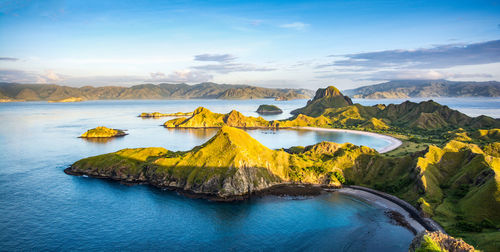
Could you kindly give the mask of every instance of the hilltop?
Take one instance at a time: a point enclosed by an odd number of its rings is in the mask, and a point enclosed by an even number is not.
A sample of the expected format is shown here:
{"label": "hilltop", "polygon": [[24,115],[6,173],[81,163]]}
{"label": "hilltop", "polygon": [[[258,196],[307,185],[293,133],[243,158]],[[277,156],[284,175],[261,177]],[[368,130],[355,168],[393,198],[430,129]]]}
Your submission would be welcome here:
{"label": "hilltop", "polygon": [[296,115],[298,114],[302,114],[315,117],[320,115],[325,109],[330,108],[335,108],[348,106],[353,104],[350,98],[346,96],[342,95],[342,94],[335,86],[330,86],[325,89],[318,89],[313,99],[307,102],[307,105],[303,108],[298,109],[291,112],[291,113]]}
{"label": "hilltop", "polygon": [[7,83],[0,83],[0,99],[7,101],[56,101],[71,98],[86,100],[118,100],[141,99],[256,99],[286,97],[289,99],[307,99],[311,97],[313,93],[311,90],[303,89],[275,89],[249,86],[247,85],[239,85],[219,84],[207,82],[193,85],[183,84],[145,84],[128,87],[111,86],[99,87],[84,86],[79,88],[49,84],[29,84]]}
{"label": "hilltop", "polygon": [[343,91],[347,94],[355,98],[379,99],[390,98],[428,97],[500,97],[500,82],[495,81],[481,82],[467,82],[440,80],[394,80],[385,83],[377,84]]}

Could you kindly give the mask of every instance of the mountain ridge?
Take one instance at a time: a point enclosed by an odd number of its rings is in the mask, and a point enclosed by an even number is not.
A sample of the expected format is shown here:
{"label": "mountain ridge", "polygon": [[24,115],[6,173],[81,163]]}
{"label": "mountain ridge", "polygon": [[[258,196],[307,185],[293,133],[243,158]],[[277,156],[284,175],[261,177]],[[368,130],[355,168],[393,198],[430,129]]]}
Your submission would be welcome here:
{"label": "mountain ridge", "polygon": [[391,99],[400,98],[421,97],[425,98],[434,97],[500,97],[500,82],[494,81],[477,82],[467,81],[430,80],[393,80],[388,82],[365,86],[354,89],[343,90],[346,95],[352,96],[354,98],[379,99]]}
{"label": "mountain ridge", "polygon": [[220,84],[208,82],[190,85],[184,83],[180,84],[170,84],[166,83],[158,84],[140,84],[129,87],[113,86],[95,87],[89,86],[77,87],[73,87],[50,84],[30,84],[8,83],[0,83],[0,99],[7,101],[48,101],[61,100],[73,97],[88,100],[119,100],[142,99],[253,99],[287,97],[289,99],[309,99],[312,95],[314,91],[305,89],[280,89],[259,87],[247,85],[242,85]]}

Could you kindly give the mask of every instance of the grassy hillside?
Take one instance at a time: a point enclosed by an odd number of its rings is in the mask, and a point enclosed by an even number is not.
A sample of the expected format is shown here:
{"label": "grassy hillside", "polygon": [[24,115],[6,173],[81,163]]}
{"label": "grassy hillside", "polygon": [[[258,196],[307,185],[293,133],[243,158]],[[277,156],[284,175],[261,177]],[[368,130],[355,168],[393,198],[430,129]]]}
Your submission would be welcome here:
{"label": "grassy hillside", "polygon": [[7,99],[33,101],[54,101],[61,100],[73,97],[88,100],[115,100],[138,99],[246,99],[275,98],[285,96],[291,99],[306,99],[312,97],[312,91],[304,89],[275,89],[247,86],[249,85],[234,85],[210,83],[202,83],[194,85],[180,84],[145,84],[128,87],[109,86],[105,87],[93,87],[87,86],[79,88],[64,86],[44,84],[28,84],[6,83],[0,83],[0,99]]}

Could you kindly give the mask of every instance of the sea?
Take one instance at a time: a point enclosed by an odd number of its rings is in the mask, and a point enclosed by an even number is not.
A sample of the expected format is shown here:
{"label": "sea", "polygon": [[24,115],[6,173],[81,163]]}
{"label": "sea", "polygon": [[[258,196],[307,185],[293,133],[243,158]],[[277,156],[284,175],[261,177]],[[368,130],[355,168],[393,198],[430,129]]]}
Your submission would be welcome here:
{"label": "sea", "polygon": [[[414,236],[410,231],[393,223],[385,214],[385,210],[355,197],[333,192],[314,197],[286,197],[268,196],[236,202],[224,203],[187,198],[172,191],[162,190],[146,185],[130,186],[107,180],[66,175],[63,170],[79,159],[129,148],[158,146],[173,150],[188,150],[207,141],[217,132],[213,129],[166,129],[161,125],[170,118],[144,119],[137,116],[143,112],[186,112],[202,106],[215,112],[226,113],[235,109],[249,116],[259,116],[255,111],[260,104],[275,104],[284,110],[284,114],[264,116],[268,120],[289,118],[291,110],[304,106],[307,100],[279,101],[264,99],[260,100],[142,100],[120,101],[90,101],[75,103],[22,102],[0,104],[0,251],[100,251],[105,250],[142,251],[406,251]],[[323,141],[348,142],[380,149],[391,143],[377,137],[348,133],[305,130],[248,130],[249,134],[268,147],[274,149],[311,145]],[[469,104],[462,99],[445,100],[447,105],[471,115],[486,114],[499,118],[500,101],[496,98],[486,102],[481,99],[471,99]],[[124,129],[129,135],[104,141],[94,141],[78,138],[84,131],[97,126]],[[365,105],[376,104],[370,100],[354,100]]]}

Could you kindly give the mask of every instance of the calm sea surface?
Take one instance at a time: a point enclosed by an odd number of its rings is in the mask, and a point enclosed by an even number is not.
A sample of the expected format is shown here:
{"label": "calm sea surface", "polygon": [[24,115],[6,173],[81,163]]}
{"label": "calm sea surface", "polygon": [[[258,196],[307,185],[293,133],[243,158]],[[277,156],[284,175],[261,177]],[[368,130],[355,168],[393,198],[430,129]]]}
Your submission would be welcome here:
{"label": "calm sea surface", "polygon": [[[255,111],[260,103],[278,104],[286,113],[276,116],[266,116],[266,119],[283,119],[289,116],[288,112],[305,104],[305,100],[278,102],[267,100],[237,101],[203,100],[184,101],[93,101],[78,103],[54,104],[39,102],[0,104],[0,250],[179,250],[266,250],[295,251],[299,250],[322,251],[326,250],[373,251],[406,251],[413,235],[405,229],[390,223],[383,210],[351,197],[334,193],[311,198],[294,199],[274,197],[267,197],[234,203],[219,203],[185,198],[173,192],[160,190],[146,186],[127,186],[104,180],[70,176],[63,173],[63,169],[81,158],[115,151],[124,148],[159,146],[172,150],[187,150],[204,142],[215,134],[216,130],[170,130],[159,126],[168,119],[141,119],[136,116],[142,112],[167,112],[190,111],[202,105],[216,112],[228,112],[234,108],[247,115],[256,116]],[[389,143],[377,138],[352,134],[291,130],[250,130],[250,134],[270,148],[277,148],[313,144],[321,141],[350,142],[381,149]],[[104,142],[88,141],[76,137],[86,130],[100,125],[128,130],[130,135]]]}

